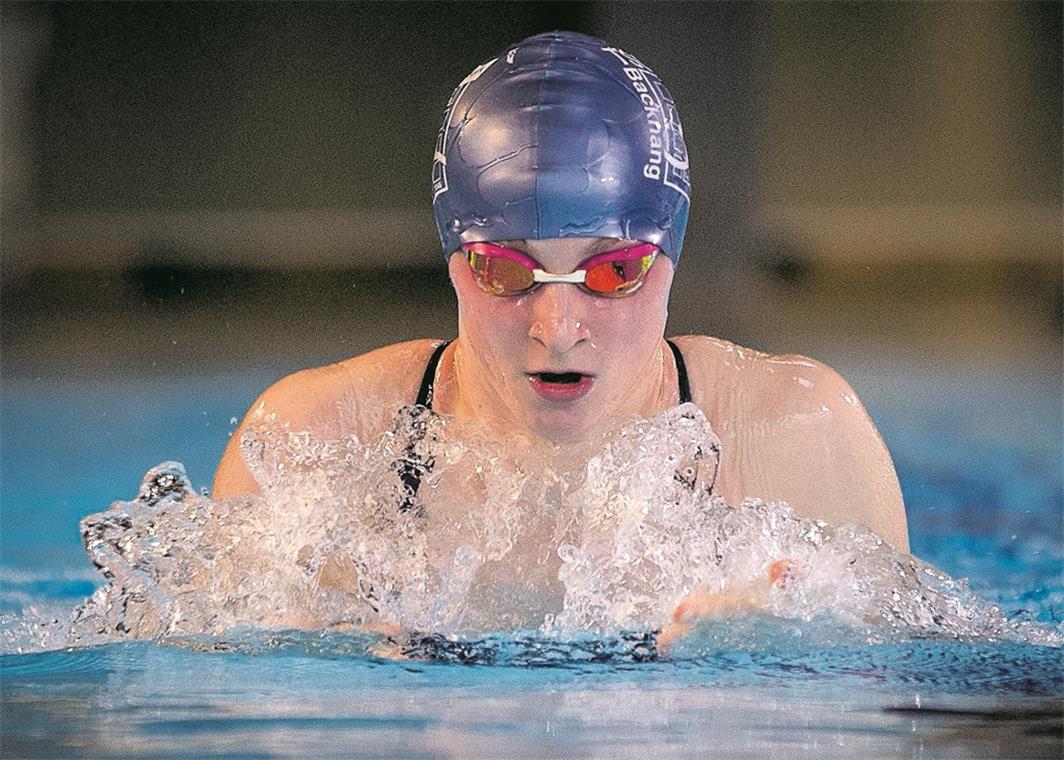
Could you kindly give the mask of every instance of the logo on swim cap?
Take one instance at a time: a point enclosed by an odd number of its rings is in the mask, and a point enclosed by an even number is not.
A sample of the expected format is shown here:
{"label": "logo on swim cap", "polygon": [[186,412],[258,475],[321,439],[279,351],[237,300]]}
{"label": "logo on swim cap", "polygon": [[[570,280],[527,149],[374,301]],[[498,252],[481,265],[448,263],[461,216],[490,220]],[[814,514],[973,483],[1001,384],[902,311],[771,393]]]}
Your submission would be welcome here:
{"label": "logo on swim cap", "polygon": [[470,83],[474,82],[482,73],[494,63],[497,59],[492,60],[480,65],[458,85],[448,101],[445,120],[438,134],[433,166],[433,200],[447,190],[446,157],[444,151],[446,146],[451,117],[455,105]]}
{"label": "logo on swim cap", "polygon": [[688,171],[688,159],[678,112],[671,97],[652,70],[633,56],[617,48],[605,47],[606,51],[614,55],[625,65],[624,72],[631,82],[632,89],[638,94],[645,111],[649,133],[649,157],[643,168],[643,175],[650,179],[659,180],[676,190],[689,200],[690,187]]}
{"label": "logo on swim cap", "polygon": [[451,94],[437,139],[433,168],[434,212],[445,256],[468,242],[584,236],[636,239],[657,244],[675,262],[679,259],[689,207],[688,159],[679,117],[671,96],[651,69],[631,55],[594,38],[575,33],[557,32],[530,37],[472,71]]}

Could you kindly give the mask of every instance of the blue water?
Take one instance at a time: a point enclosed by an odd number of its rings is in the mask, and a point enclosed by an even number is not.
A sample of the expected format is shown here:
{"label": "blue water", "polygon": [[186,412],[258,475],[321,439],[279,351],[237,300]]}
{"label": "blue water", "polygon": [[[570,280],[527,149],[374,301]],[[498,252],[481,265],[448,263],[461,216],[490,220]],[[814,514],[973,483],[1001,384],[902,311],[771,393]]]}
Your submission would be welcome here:
{"label": "blue water", "polygon": [[[0,657],[4,756],[270,757],[285,756],[688,756],[703,753],[742,757],[853,756],[883,757],[1059,756],[1064,690],[1061,650],[1017,643],[920,641],[886,646],[816,646],[795,635],[764,636],[762,648],[705,646],[690,659],[670,662],[539,660],[504,640],[481,642],[497,665],[379,661],[356,636],[260,632],[229,642],[193,642],[163,646],[143,642]],[[868,405],[895,458],[908,508],[913,553],[961,578],[1009,615],[1064,630],[1061,389],[1059,376],[895,369],[840,365]],[[182,460],[196,486],[207,486],[232,424],[275,373],[262,369],[237,375],[162,377],[115,380],[4,379],[0,427],[0,570],[2,611],[67,609],[98,585],[79,543],[79,518],[134,495],[145,470],[165,459]]]}

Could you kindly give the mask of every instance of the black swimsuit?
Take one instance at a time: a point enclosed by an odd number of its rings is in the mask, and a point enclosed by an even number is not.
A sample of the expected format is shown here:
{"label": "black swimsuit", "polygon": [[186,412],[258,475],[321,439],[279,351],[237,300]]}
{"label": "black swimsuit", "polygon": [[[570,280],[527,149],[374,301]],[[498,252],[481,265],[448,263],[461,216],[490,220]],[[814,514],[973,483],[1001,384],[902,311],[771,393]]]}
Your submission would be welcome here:
{"label": "black swimsuit", "polygon": [[[431,457],[423,459],[417,451],[417,446],[426,436],[426,424],[422,413],[432,409],[435,376],[442,354],[451,341],[445,341],[435,348],[426,366],[415,404],[411,412],[413,416],[413,434],[405,449],[404,456],[397,464],[398,473],[403,483],[403,490],[399,508],[401,512],[421,508],[416,497],[424,475],[431,471],[435,460]],[[681,404],[692,401],[690,387],[685,363],[680,349],[671,341],[666,339],[674,357],[678,378],[679,399]],[[682,483],[688,484],[678,473],[677,477]],[[715,484],[716,472],[712,480]]]}

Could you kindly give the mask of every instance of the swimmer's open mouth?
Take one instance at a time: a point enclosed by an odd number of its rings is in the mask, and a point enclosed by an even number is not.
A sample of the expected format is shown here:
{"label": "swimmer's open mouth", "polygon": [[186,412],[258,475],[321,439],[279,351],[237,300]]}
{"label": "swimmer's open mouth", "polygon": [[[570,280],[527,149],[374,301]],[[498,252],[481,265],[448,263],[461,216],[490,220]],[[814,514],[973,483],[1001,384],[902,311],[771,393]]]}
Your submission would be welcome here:
{"label": "swimmer's open mouth", "polygon": [[569,402],[581,398],[590,391],[594,382],[594,376],[578,372],[534,372],[528,374],[531,387],[540,396],[550,402]]}
{"label": "swimmer's open mouth", "polygon": [[573,384],[579,383],[584,376],[580,373],[573,372],[557,373],[541,372],[534,375],[546,383]]}

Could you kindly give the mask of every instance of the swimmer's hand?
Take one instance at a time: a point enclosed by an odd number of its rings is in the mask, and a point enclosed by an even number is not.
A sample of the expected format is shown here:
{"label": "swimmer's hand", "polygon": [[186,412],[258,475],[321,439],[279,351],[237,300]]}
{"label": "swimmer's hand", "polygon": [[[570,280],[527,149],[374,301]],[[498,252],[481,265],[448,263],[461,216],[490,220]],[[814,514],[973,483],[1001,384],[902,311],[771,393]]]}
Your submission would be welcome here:
{"label": "swimmer's hand", "polygon": [[765,611],[768,607],[768,593],[774,586],[784,588],[797,578],[797,567],[789,560],[780,560],[770,566],[766,578],[746,585],[719,592],[696,590],[680,601],[673,613],[671,622],[663,626],[656,639],[658,653],[667,656],[671,648],[695,628],[699,621],[756,611]]}

